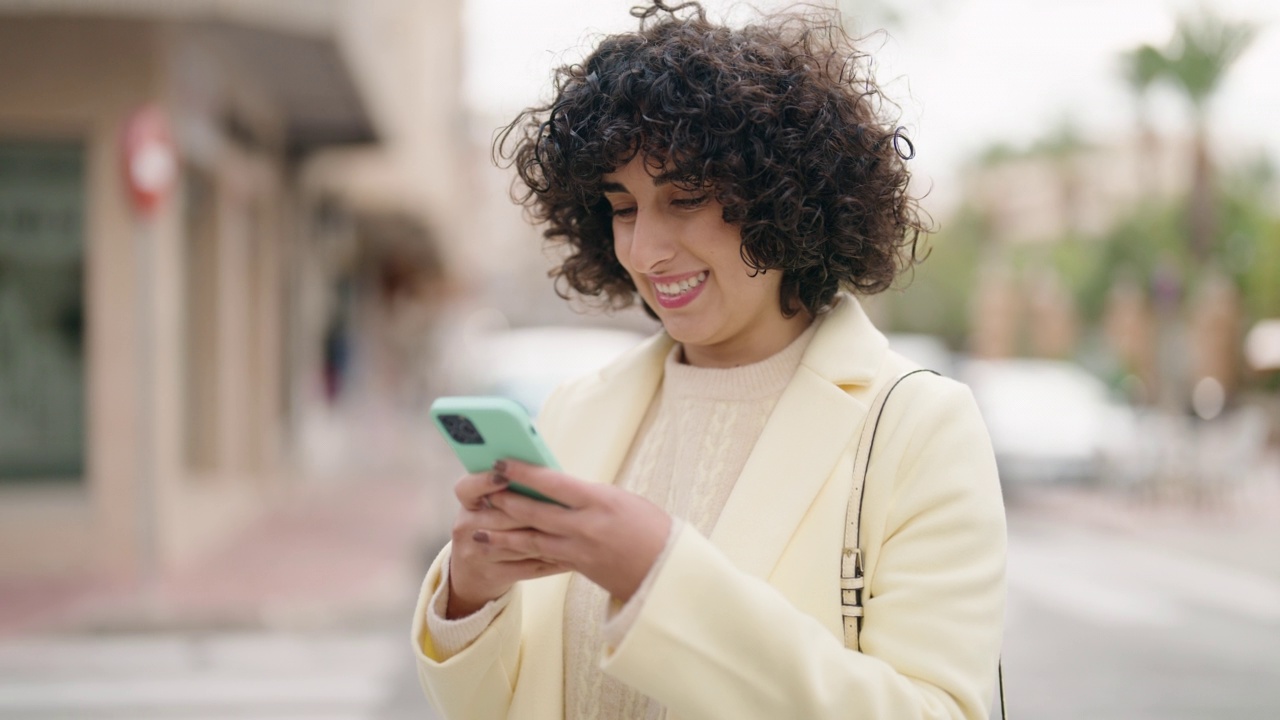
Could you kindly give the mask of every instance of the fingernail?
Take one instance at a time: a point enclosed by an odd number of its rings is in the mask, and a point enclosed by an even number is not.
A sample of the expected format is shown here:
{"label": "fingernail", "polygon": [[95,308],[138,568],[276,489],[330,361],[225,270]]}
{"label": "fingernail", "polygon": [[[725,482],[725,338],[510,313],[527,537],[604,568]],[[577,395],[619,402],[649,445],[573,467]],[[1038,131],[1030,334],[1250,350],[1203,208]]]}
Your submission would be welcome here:
{"label": "fingernail", "polygon": [[500,474],[505,472],[507,468],[507,463],[503,460],[499,460],[494,463],[493,468],[496,472]]}
{"label": "fingernail", "polygon": [[490,537],[486,530],[478,530],[473,533],[472,539],[476,542],[482,544],[488,544],[490,541]]}
{"label": "fingernail", "polygon": [[509,479],[502,475],[497,472],[496,471],[492,477],[492,481],[494,485],[499,486],[505,486],[509,483]]}

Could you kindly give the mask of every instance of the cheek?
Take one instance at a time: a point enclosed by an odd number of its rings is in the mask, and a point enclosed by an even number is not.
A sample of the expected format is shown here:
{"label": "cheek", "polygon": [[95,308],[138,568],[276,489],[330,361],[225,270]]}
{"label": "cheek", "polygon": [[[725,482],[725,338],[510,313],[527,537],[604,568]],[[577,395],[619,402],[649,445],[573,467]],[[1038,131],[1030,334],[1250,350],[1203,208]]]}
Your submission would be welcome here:
{"label": "cheek", "polygon": [[613,231],[613,250],[615,257],[624,268],[630,272],[630,267],[628,262],[630,242],[630,238],[615,225]]}

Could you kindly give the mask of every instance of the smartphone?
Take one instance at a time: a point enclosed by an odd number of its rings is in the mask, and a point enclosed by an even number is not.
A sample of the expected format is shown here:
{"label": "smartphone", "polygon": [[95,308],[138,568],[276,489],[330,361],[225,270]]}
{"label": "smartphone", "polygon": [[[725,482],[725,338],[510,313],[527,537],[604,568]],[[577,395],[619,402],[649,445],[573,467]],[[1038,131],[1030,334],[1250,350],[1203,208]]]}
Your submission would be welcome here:
{"label": "smartphone", "polygon": [[[507,398],[486,396],[467,397],[440,397],[433,402],[429,411],[436,425],[468,472],[477,473],[491,469],[496,461],[509,458],[557,470],[559,466],[549,449],[538,434],[530,417],[521,405]],[[507,487],[512,491],[540,501],[564,505],[528,487],[513,482]]]}

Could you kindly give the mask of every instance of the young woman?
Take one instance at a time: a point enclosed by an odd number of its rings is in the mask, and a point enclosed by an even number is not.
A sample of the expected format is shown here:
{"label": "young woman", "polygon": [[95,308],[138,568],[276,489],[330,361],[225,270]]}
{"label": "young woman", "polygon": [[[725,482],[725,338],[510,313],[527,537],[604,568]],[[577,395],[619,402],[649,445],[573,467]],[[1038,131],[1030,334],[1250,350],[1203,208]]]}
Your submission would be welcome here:
{"label": "young woman", "polygon": [[[913,260],[922,222],[907,190],[906,139],[882,118],[876,87],[833,18],[798,17],[735,29],[710,23],[698,5],[642,10],[639,31],[606,37],[583,63],[559,69],[553,103],[524,112],[506,131],[529,206],[568,253],[555,275],[570,291],[623,303],[639,298],[664,330],[604,371],[562,387],[546,404],[538,424],[565,471],[557,472],[508,461],[457,482],[461,507],[450,543],[428,573],[415,615],[414,640],[424,689],[445,718],[987,718],[995,681],[1003,615],[1005,534],[1003,507],[990,444],[972,397],[963,385],[926,373],[905,379],[881,413],[861,508],[864,613],[857,645],[846,648],[841,607],[841,558],[859,434],[876,393],[911,367],[868,320],[853,294],[883,291]],[[563,508],[504,491],[513,480],[561,501]]]}

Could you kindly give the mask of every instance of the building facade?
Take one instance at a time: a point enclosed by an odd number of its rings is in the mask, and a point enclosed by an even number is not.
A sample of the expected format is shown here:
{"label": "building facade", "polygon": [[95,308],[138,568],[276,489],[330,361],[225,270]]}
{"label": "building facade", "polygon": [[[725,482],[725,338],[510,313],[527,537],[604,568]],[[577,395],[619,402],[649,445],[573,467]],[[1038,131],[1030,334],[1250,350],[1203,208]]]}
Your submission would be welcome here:
{"label": "building facade", "polygon": [[[389,156],[414,166],[451,139],[416,140],[404,132],[414,121],[449,128],[457,112],[457,41],[425,43],[433,35],[455,39],[460,2],[187,2],[0,2],[0,577],[155,574],[181,564],[241,527],[303,483],[296,432],[324,369],[324,317],[331,312],[336,256],[328,245],[367,242],[363,255],[381,259],[385,224],[357,219],[395,217],[415,228],[437,227],[438,233],[393,231],[411,247],[407,257],[439,255],[429,244],[459,230],[456,202],[442,178],[460,172],[444,150],[431,171],[403,171]],[[141,212],[130,196],[122,139],[130,120],[142,108],[154,108],[167,120],[175,164],[169,191],[152,212]],[[395,85],[398,66],[420,81],[407,94]],[[398,188],[395,196],[364,197],[380,182]],[[383,35],[403,25],[389,44],[403,53],[389,60]],[[447,274],[443,261],[432,260],[432,283]]]}

